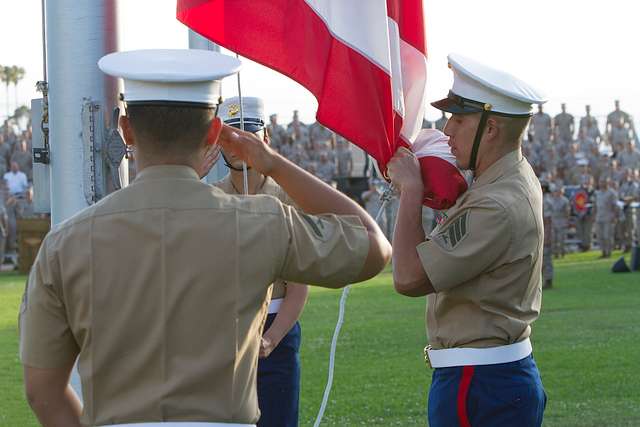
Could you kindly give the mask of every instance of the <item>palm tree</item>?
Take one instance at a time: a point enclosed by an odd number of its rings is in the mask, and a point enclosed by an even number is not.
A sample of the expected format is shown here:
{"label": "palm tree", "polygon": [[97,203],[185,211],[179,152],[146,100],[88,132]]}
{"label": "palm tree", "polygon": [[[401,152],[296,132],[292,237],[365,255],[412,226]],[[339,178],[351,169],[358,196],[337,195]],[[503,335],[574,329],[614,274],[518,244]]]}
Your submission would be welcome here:
{"label": "palm tree", "polygon": [[7,115],[6,113],[7,119],[10,115],[9,108],[8,89],[10,80],[9,79],[9,73],[10,67],[0,65],[0,82],[5,83],[6,87],[6,107]]}
{"label": "palm tree", "polygon": [[24,77],[26,73],[24,68],[15,65],[11,67],[12,75],[11,75],[14,86],[15,108],[18,108],[19,104],[18,97],[18,84]]}

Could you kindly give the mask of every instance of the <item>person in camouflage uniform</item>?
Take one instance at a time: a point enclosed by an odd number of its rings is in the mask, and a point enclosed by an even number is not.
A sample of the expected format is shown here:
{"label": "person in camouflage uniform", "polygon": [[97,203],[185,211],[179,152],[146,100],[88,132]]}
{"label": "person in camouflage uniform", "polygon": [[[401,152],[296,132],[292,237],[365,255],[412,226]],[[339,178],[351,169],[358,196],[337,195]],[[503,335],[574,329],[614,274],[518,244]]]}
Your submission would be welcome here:
{"label": "person in camouflage uniform", "polygon": [[618,217],[617,196],[615,192],[610,187],[610,180],[607,178],[601,178],[598,189],[595,193],[595,214],[596,232],[598,240],[602,253],[601,258],[610,258],[613,244],[613,230]]}
{"label": "person in camouflage uniform", "polygon": [[624,203],[623,212],[624,219],[621,226],[622,236],[622,248],[624,252],[630,252],[633,243],[634,233],[634,227],[635,223],[634,214],[631,204],[636,198],[639,191],[638,183],[634,182],[634,173],[633,169],[625,169],[625,175],[619,189],[619,199]]}
{"label": "person in camouflage uniform", "polygon": [[565,256],[565,241],[570,211],[570,203],[567,197],[564,196],[564,187],[557,185],[549,187],[552,193],[550,200],[551,204],[551,212],[553,224],[553,233],[554,237],[553,242],[553,254],[556,258]]}
{"label": "person in camouflage uniform", "polygon": [[556,115],[553,121],[554,131],[554,136],[556,144],[561,143],[559,142],[569,143],[573,140],[573,136],[575,128],[575,121],[574,117],[570,114],[566,112],[566,104],[562,102],[561,107],[562,112],[560,114]]}
{"label": "person in camouflage uniform", "polygon": [[593,209],[592,205],[594,196],[594,190],[593,186],[594,182],[593,177],[586,175],[582,175],[580,189],[586,193],[587,198],[584,210],[576,212],[576,233],[577,237],[580,241],[580,249],[584,252],[591,250],[591,245],[593,229]]}

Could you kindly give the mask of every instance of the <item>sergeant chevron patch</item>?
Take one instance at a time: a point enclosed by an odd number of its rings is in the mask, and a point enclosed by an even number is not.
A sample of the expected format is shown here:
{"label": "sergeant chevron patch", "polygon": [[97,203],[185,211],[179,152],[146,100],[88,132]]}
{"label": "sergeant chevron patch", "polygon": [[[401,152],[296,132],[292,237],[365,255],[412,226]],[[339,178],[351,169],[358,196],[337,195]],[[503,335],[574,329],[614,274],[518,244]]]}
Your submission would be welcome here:
{"label": "sergeant chevron patch", "polygon": [[467,210],[457,217],[451,220],[447,227],[440,231],[435,237],[436,242],[442,247],[447,250],[452,250],[465,238],[469,230],[468,223],[469,211]]}

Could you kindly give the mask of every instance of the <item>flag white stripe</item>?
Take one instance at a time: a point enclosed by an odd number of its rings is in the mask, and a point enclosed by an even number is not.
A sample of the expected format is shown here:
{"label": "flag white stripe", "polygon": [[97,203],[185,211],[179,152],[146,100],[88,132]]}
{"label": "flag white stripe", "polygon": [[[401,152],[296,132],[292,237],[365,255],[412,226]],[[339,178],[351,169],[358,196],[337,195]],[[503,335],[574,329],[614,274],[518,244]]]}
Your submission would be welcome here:
{"label": "flag white stripe", "polygon": [[403,80],[401,56],[401,42],[398,24],[390,18],[387,19],[389,38],[388,42],[391,62],[391,74],[392,90],[393,108],[401,117],[405,117],[405,97],[403,93]]}
{"label": "flag white stripe", "polygon": [[421,128],[424,115],[426,100],[426,88],[427,68],[426,57],[418,50],[415,47],[401,39],[400,42],[400,49],[403,75],[402,76],[403,86],[402,91],[404,98],[404,105],[405,111],[401,134],[406,140],[414,141]]}
{"label": "flag white stripe", "polygon": [[380,28],[380,23],[387,21],[386,0],[303,0],[323,21],[332,35],[361,54],[384,70],[387,74],[391,75],[391,62],[388,45],[388,30]]}

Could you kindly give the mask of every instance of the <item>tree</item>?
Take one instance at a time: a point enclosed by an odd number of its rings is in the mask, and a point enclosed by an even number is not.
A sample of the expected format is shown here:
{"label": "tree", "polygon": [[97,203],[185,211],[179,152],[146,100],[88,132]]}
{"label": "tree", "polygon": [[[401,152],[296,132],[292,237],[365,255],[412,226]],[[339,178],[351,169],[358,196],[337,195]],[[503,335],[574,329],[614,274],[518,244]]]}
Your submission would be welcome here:
{"label": "tree", "polygon": [[15,109],[19,107],[18,94],[18,84],[24,77],[26,73],[24,68],[15,65],[11,67],[11,74],[12,82],[14,85]]}
{"label": "tree", "polygon": [[25,105],[23,105],[15,109],[13,116],[13,118],[18,119],[22,117],[29,117],[31,113],[31,112],[30,108]]}
{"label": "tree", "polygon": [[6,113],[7,119],[10,115],[9,106],[9,98],[8,91],[10,80],[10,67],[0,65],[0,82],[5,83],[6,87]]}

